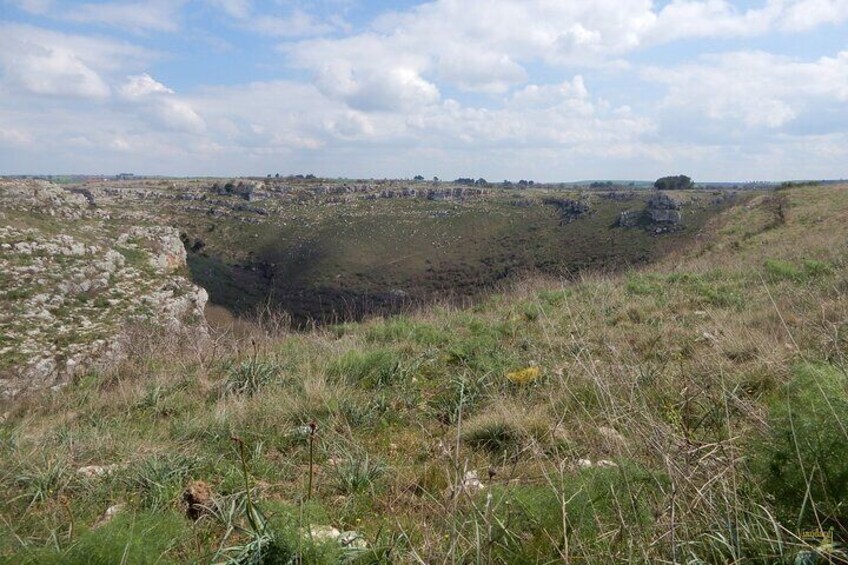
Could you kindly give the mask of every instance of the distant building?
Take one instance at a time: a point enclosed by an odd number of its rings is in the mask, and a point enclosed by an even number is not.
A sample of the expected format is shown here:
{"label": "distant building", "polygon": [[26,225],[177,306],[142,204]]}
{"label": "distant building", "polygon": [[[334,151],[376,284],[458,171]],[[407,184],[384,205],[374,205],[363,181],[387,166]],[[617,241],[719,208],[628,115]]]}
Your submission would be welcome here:
{"label": "distant building", "polygon": [[132,173],[121,173],[117,175],[116,174],[116,179],[121,180],[131,180],[135,178],[135,175]]}

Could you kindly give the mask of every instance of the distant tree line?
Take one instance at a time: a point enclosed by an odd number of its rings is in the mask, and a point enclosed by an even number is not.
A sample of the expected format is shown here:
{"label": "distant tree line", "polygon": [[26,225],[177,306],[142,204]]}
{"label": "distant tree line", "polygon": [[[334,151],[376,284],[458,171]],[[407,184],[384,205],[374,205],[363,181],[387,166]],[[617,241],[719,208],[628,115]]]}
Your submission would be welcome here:
{"label": "distant tree line", "polygon": [[456,184],[468,186],[488,186],[489,184],[487,180],[483,178],[479,178],[477,179],[460,177],[453,182]]}
{"label": "distant tree line", "polygon": [[532,186],[534,186],[535,182],[531,180],[520,179],[517,183],[513,183],[512,181],[506,180],[503,181],[502,186],[505,188],[515,188],[513,187],[526,188]]}
{"label": "distant tree line", "polygon": [[[315,180],[317,177],[313,174],[308,174],[304,175],[304,174],[289,175],[286,177],[281,177],[280,173],[273,174],[273,178],[277,179],[284,178],[288,179],[305,180]],[[272,176],[269,172],[265,178],[272,178]]]}

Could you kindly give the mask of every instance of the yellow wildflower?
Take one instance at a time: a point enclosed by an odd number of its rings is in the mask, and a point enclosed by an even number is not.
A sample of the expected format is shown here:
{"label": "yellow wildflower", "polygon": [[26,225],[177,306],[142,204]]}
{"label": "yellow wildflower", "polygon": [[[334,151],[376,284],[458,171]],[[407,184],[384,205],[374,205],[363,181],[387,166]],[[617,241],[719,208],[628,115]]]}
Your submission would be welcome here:
{"label": "yellow wildflower", "polygon": [[533,366],[513,372],[507,373],[506,378],[514,384],[523,385],[533,382],[540,376],[541,373],[540,368]]}

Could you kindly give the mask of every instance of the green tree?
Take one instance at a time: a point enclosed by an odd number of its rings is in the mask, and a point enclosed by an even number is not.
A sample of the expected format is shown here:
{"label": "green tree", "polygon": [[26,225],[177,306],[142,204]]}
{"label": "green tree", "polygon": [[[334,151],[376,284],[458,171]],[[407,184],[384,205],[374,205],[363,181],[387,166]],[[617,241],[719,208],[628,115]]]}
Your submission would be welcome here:
{"label": "green tree", "polygon": [[676,176],[667,176],[659,178],[654,184],[654,187],[659,190],[685,190],[694,188],[694,183],[691,178],[685,175],[678,175]]}

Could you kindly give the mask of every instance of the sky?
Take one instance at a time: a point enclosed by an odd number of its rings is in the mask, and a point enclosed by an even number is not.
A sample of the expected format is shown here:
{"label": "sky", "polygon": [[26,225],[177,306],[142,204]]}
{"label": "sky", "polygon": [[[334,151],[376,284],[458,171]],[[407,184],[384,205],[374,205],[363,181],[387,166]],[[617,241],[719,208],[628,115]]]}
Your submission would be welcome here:
{"label": "sky", "polygon": [[310,175],[356,178],[483,177],[490,181],[529,179],[549,182],[588,179],[652,179],[668,174],[686,174],[702,182],[848,178],[848,0],[537,0],[311,0],[122,0],[116,1],[0,0],[0,174],[120,173],[181,176]]}

